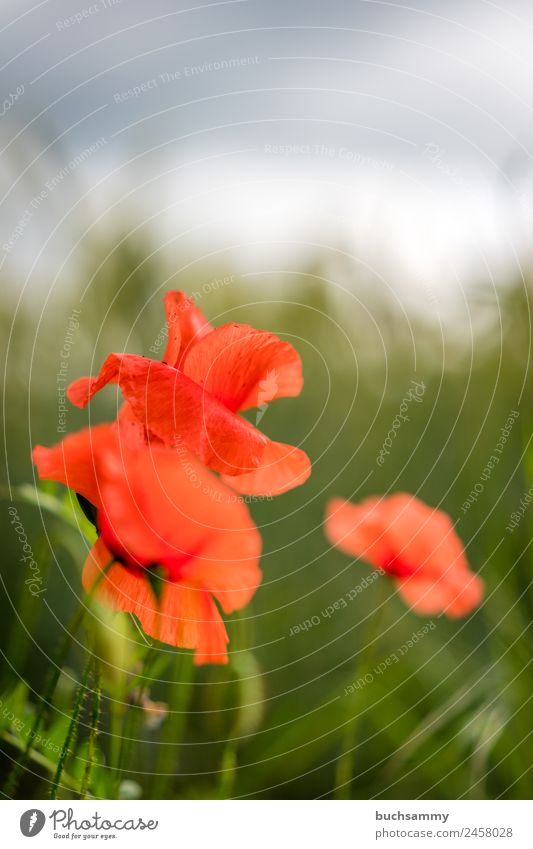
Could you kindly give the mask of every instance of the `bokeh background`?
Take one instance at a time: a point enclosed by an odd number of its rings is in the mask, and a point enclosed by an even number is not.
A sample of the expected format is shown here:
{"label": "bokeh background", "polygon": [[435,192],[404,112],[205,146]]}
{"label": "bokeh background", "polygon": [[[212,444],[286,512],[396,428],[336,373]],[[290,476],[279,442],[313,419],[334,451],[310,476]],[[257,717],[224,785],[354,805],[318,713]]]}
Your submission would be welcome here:
{"label": "bokeh background", "polygon": [[[0,17],[2,97],[0,124],[0,251],[3,405],[0,733],[1,775],[21,750],[21,731],[36,709],[56,645],[81,597],[80,574],[88,543],[81,522],[61,487],[35,485],[31,446],[56,442],[64,420],[69,431],[115,416],[117,399],[111,388],[94,400],[89,411],[60,410],[58,372],[68,343],[68,380],[95,371],[110,350],[149,354],[164,325],[162,294],[173,287],[187,291],[215,325],[235,320],[273,331],[292,342],[302,355],[306,382],[301,398],[278,401],[266,410],[260,426],[272,438],[303,446],[313,461],[313,476],[303,487],[276,499],[249,504],[264,537],[263,583],[249,608],[229,622],[232,653],[228,668],[193,670],[190,654],[160,646],[149,667],[139,671],[144,639],[129,619],[99,610],[90,621],[105,668],[99,763],[93,791],[96,796],[310,798],[331,796],[343,731],[353,714],[359,715],[351,795],[360,798],[526,798],[532,794],[531,655],[533,486],[531,347],[531,228],[533,220],[531,55],[532,11],[526,4],[432,0],[407,7],[395,2],[315,2],[247,0],[193,4],[126,0],[3,2]],[[403,490],[449,512],[487,591],[483,606],[464,622],[434,617],[435,628],[361,692],[346,697],[345,688],[359,676],[361,657],[371,642],[375,666],[386,660],[429,621],[406,610],[388,582],[375,582],[330,616],[326,611],[370,575],[371,567],[330,549],[321,530],[326,500],[338,495],[353,499]],[[63,739],[89,636],[84,631],[71,652],[44,734],[21,784],[20,798],[45,797],[54,768],[54,749]],[[9,508],[15,507],[41,572],[44,592],[33,598]],[[412,404],[382,466],[376,459],[413,380],[425,387],[421,402]],[[62,793],[68,798],[87,754],[83,727],[76,751],[67,763]],[[131,738],[120,787],[112,785],[109,768],[118,736]],[[158,718],[130,704],[143,679],[152,699],[168,707]],[[487,474],[487,465],[507,426],[500,462]],[[511,533],[507,527],[518,510],[521,518]]]}

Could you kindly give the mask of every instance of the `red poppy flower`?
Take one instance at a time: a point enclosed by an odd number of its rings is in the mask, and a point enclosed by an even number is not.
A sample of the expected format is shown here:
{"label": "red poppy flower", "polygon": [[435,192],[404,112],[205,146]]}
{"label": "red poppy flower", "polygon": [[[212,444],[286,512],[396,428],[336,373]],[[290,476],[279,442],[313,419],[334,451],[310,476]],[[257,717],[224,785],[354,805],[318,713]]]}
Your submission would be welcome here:
{"label": "red poppy flower", "polygon": [[237,413],[255,407],[262,407],[276,398],[298,396],[303,384],[300,356],[294,348],[271,333],[241,324],[229,324],[213,329],[197,307],[181,292],[168,292],[165,297],[168,331],[168,341],[163,362],[128,354],[109,354],[97,378],[81,378],[69,386],[68,397],[76,406],[84,407],[94,395],[108,383],[118,383],[134,418],[145,431],[148,441],[156,439],[168,447],[182,446],[193,453],[209,468],[220,473],[235,490],[252,495],[277,495],[304,483],[311,471],[308,456],[296,447],[272,441]]}
{"label": "red poppy flower", "polygon": [[409,494],[400,493],[384,498],[370,498],[357,505],[341,499],[332,499],[328,504],[325,525],[326,534],[331,543],[349,555],[362,558],[387,572],[394,580],[405,602],[417,612],[424,615],[443,613],[451,617],[459,617],[467,614],[479,604],[483,595],[483,582],[477,575],[470,571],[462,544],[448,516],[443,512],[432,508]]}
{"label": "red poppy flower", "polygon": [[[146,634],[169,644],[195,649],[195,663],[227,663],[227,634],[215,600],[227,614],[246,605],[260,582],[259,562],[261,539],[245,505],[234,492],[190,455],[184,458],[159,446],[143,446],[134,450],[123,443],[117,423],[80,431],[50,449],[37,446],[33,455],[41,478],[57,480],[76,490],[96,506],[99,538],[89,555],[83,571],[83,586],[89,591],[102,570],[113,561],[95,590],[97,598],[115,609],[136,614]],[[153,593],[157,584],[161,593]]]}

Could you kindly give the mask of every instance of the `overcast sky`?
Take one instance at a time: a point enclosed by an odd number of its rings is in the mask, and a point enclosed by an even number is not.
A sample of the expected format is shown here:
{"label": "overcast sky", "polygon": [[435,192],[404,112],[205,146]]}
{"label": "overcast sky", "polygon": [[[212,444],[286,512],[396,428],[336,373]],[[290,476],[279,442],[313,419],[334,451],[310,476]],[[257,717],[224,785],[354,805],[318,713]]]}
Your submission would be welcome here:
{"label": "overcast sky", "polygon": [[[376,227],[394,256],[419,273],[452,250],[461,272],[512,260],[515,250],[524,251],[529,229],[533,115],[533,5],[509,0],[500,5],[482,0],[413,0],[410,5],[380,0],[235,0],[217,3],[128,0],[45,0],[40,3],[3,0],[0,15],[1,75],[5,100],[0,126],[2,197],[2,243],[10,240],[31,201],[64,167],[71,172],[46,194],[46,213],[32,209],[32,219],[5,253],[7,262],[29,259],[21,245],[40,244],[62,218],[60,229],[64,236],[72,207],[88,189],[88,199],[75,207],[78,213],[102,208],[121,197],[117,214],[139,209],[147,216],[160,214],[160,230],[166,234],[187,221],[200,240],[220,246],[287,236],[296,240],[353,238],[358,251],[383,250],[376,238]],[[71,160],[82,153],[86,161],[74,167]]]}

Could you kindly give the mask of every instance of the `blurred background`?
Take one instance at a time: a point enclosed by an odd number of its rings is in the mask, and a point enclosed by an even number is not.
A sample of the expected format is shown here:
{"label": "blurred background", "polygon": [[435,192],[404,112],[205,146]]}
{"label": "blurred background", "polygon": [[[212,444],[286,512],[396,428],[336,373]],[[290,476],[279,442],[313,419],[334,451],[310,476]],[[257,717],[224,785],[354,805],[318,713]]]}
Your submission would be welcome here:
{"label": "blurred background", "polygon": [[[236,320],[270,330],[291,341],[303,358],[306,382],[301,398],[282,400],[267,409],[260,426],[270,437],[302,446],[313,460],[313,476],[303,487],[274,500],[249,505],[264,538],[263,583],[249,608],[229,622],[232,656],[228,668],[193,670],[189,653],[161,647],[149,669],[138,672],[143,639],[129,619],[100,612],[94,617],[106,670],[94,796],[112,796],[107,767],[119,732],[131,738],[120,794],[156,798],[208,797],[311,798],[330,796],[344,728],[352,715],[360,714],[351,794],[363,798],[526,798],[531,795],[531,545],[533,484],[531,346],[531,229],[533,218],[531,51],[533,11],[527,4],[428,0],[410,6],[379,0],[286,1],[241,0],[207,3],[61,0],[4,0],[0,14],[2,101],[0,105],[0,316],[4,357],[1,610],[0,749],[3,775],[21,748],[21,730],[35,711],[58,639],[81,598],[80,573],[88,546],[59,487],[36,488],[30,448],[116,414],[116,396],[107,389],[84,411],[61,407],[65,382],[96,371],[110,350],[149,354],[164,326],[163,292],[179,288],[189,292],[214,325]],[[406,610],[387,581],[372,583],[346,606],[327,611],[371,573],[371,567],[330,549],[321,530],[326,500],[338,494],[350,499],[407,490],[452,515],[472,566],[486,580],[485,604],[465,622],[435,618],[435,627],[360,695],[343,694],[357,676],[376,610],[383,608],[374,655],[379,665],[429,621]],[[21,799],[45,796],[83,664],[83,634],[72,652],[41,742],[21,785]],[[382,465],[376,461],[412,381],[425,386],[421,403],[413,403]],[[39,568],[44,592],[28,593],[28,571],[9,510],[14,507]],[[83,765],[86,736],[82,728],[78,749],[66,765],[65,794]],[[141,680],[161,711],[127,708]],[[502,437],[500,462],[486,469]]]}

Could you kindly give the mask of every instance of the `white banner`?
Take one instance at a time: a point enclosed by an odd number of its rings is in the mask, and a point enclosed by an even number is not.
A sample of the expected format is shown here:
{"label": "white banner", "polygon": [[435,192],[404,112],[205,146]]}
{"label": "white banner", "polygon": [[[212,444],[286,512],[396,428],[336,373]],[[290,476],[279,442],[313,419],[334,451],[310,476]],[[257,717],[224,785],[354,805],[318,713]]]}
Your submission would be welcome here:
{"label": "white banner", "polygon": [[471,847],[489,846],[504,849],[531,849],[533,842],[531,831],[531,803],[526,801],[346,801],[105,801],[61,802],[3,801],[1,845],[7,848],[59,846],[68,841],[82,845],[142,846],[235,849],[242,847],[257,849],[290,849],[301,846],[307,849],[324,849],[335,843],[340,847],[375,847]]}

